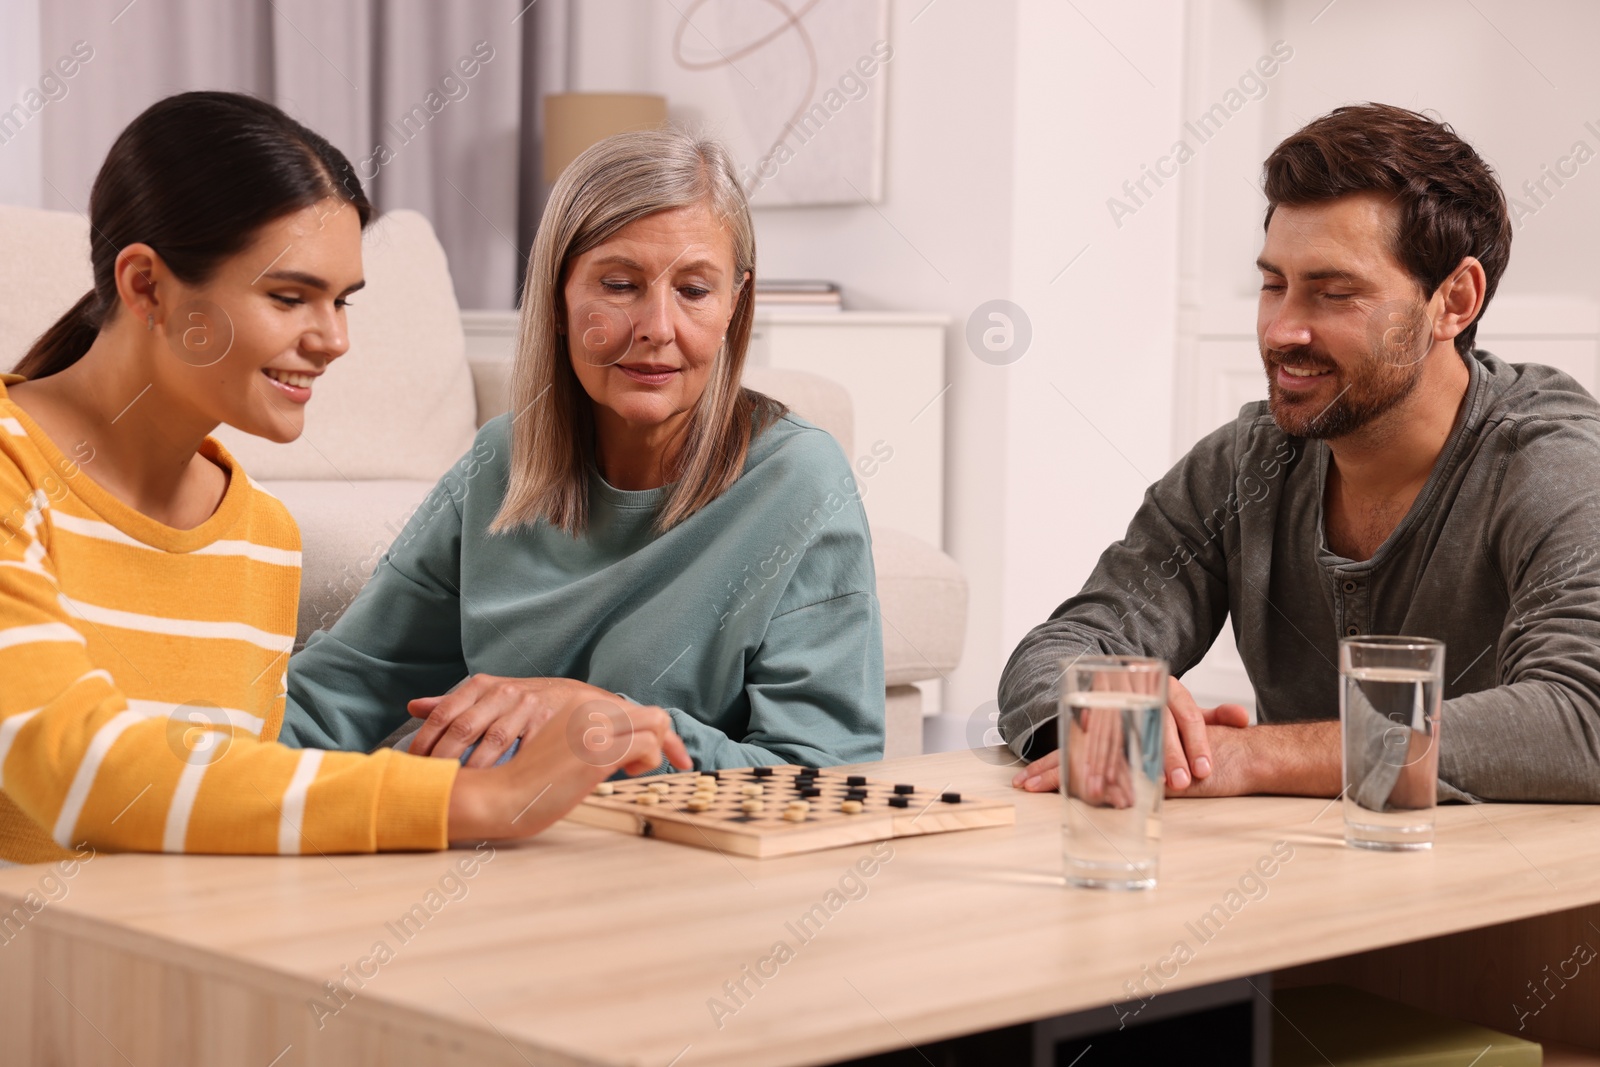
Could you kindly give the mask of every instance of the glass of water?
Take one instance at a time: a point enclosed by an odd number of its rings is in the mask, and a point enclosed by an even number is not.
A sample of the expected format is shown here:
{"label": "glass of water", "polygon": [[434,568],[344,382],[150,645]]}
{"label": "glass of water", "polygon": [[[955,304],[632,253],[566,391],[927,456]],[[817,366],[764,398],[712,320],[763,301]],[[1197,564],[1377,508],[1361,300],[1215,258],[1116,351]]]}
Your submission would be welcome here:
{"label": "glass of water", "polygon": [[1432,848],[1434,835],[1445,644],[1433,639],[1396,636],[1368,636],[1340,640],[1340,700],[1345,838],[1349,845],[1378,850],[1411,850]]}
{"label": "glass of water", "polygon": [[1062,794],[1064,798],[1063,851],[1067,883],[1094,888],[1141,889],[1156,885],[1164,775],[1163,727],[1167,696],[1168,668],[1165,660],[1128,656],[1099,656],[1063,659],[1058,724]]}

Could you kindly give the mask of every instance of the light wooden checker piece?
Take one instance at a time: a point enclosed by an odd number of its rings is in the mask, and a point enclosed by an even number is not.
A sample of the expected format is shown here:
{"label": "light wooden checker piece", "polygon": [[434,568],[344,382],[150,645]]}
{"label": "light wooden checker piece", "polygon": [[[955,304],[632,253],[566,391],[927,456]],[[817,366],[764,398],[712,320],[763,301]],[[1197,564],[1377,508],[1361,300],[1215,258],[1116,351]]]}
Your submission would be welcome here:
{"label": "light wooden checker piece", "polygon": [[[567,818],[577,823],[756,858],[790,855],[878,840],[1015,824],[1015,806],[1010,802],[937,791],[928,787],[893,783],[827,769],[813,771],[795,765],[719,770],[716,792],[704,811],[690,811],[689,803],[698,793],[701,771],[605,782],[600,791],[587,797]],[[808,777],[817,795],[806,798],[808,809],[800,821],[784,817]],[[852,791],[864,795],[859,813],[847,813],[840,808]],[[741,809],[751,799],[761,800],[763,810],[751,814]],[[747,797],[745,786],[762,785],[763,793],[756,798]],[[641,803],[643,793],[655,798]],[[905,806],[890,803],[897,796]]]}

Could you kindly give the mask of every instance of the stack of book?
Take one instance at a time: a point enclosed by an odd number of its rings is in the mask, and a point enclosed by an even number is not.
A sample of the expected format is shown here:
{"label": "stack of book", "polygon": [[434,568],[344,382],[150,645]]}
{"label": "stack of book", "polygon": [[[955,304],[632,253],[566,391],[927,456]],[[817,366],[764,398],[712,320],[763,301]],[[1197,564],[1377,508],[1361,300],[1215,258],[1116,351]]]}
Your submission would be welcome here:
{"label": "stack of book", "polygon": [[756,306],[761,309],[791,311],[839,311],[843,309],[842,293],[836,284],[823,281],[789,280],[767,280],[758,278],[755,287]]}

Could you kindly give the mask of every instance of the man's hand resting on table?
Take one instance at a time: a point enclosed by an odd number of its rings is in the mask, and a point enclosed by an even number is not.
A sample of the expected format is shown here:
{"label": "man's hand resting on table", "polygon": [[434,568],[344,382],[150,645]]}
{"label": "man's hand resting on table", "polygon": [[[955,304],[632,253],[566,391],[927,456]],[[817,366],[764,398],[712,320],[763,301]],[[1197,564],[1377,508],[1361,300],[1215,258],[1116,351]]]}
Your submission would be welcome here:
{"label": "man's hand resting on table", "polygon": [[412,754],[457,759],[471,746],[477,746],[464,765],[471,768],[491,768],[517,739],[532,734],[560,710],[584,699],[622,703],[615,694],[580,681],[564,678],[514,678],[475,674],[445,695],[410,700],[407,709],[412,716],[426,720],[413,736],[409,749]]}
{"label": "man's hand resting on table", "polygon": [[[1243,777],[1248,763],[1238,745],[1250,718],[1248,710],[1239,704],[1224,704],[1202,709],[1180,681],[1170,679],[1164,734],[1165,774],[1169,795],[1234,795],[1247,791]],[[1013,786],[1035,792],[1059,790],[1060,784],[1059,751],[1053,751],[1026,767],[1014,777]],[[1083,750],[1085,762],[1076,768],[1086,776],[1087,788],[1105,788],[1118,749],[1113,745],[1074,746]],[[1217,766],[1225,757],[1227,768]],[[1213,752],[1219,744],[1225,752]],[[1207,782],[1221,771],[1216,781]]]}
{"label": "man's hand resting on table", "polygon": [[582,693],[553,712],[542,725],[526,736],[517,753],[501,766],[479,769],[464,766],[456,774],[449,802],[447,834],[450,842],[529,837],[555,822],[581,802],[598,784],[620,770],[633,776],[657,769],[664,759],[681,770],[693,766],[681,738],[672,730],[670,717],[663,709],[632,704],[608,693],[604,699],[591,699]]}
{"label": "man's hand resting on table", "polygon": [[[1341,792],[1340,724],[1335,720],[1250,726],[1248,710],[1236,703],[1201,709],[1181,682],[1170,680],[1168,712],[1164,734],[1167,796],[1200,797],[1263,794],[1335,797]],[[1050,752],[1015,775],[1013,786],[1034,792],[1059,790],[1059,752]],[[1116,751],[1104,745],[1076,744],[1087,764],[1079,765],[1080,754],[1073,754],[1074,769],[1085,777],[1084,799],[1115,804],[1114,790],[1107,784],[1103,798],[1091,795],[1094,783],[1110,781],[1104,768],[1097,775],[1086,761],[1111,759]]]}

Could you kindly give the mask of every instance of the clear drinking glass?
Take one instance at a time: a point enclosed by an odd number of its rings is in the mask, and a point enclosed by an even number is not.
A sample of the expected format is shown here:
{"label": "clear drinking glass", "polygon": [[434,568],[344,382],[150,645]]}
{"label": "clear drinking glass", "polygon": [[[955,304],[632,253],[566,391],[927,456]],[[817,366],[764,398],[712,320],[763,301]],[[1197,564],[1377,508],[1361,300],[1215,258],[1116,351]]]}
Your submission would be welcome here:
{"label": "clear drinking glass", "polygon": [[1058,722],[1062,794],[1064,798],[1063,851],[1067,883],[1085,887],[1131,889],[1152,888],[1156,884],[1164,777],[1163,716],[1167,701],[1168,666],[1162,659],[1127,656],[1097,656],[1063,660]]}
{"label": "clear drinking glass", "polygon": [[1340,640],[1340,700],[1345,838],[1349,845],[1378,850],[1413,850],[1433,847],[1445,644],[1437,640],[1399,636],[1367,636]]}

